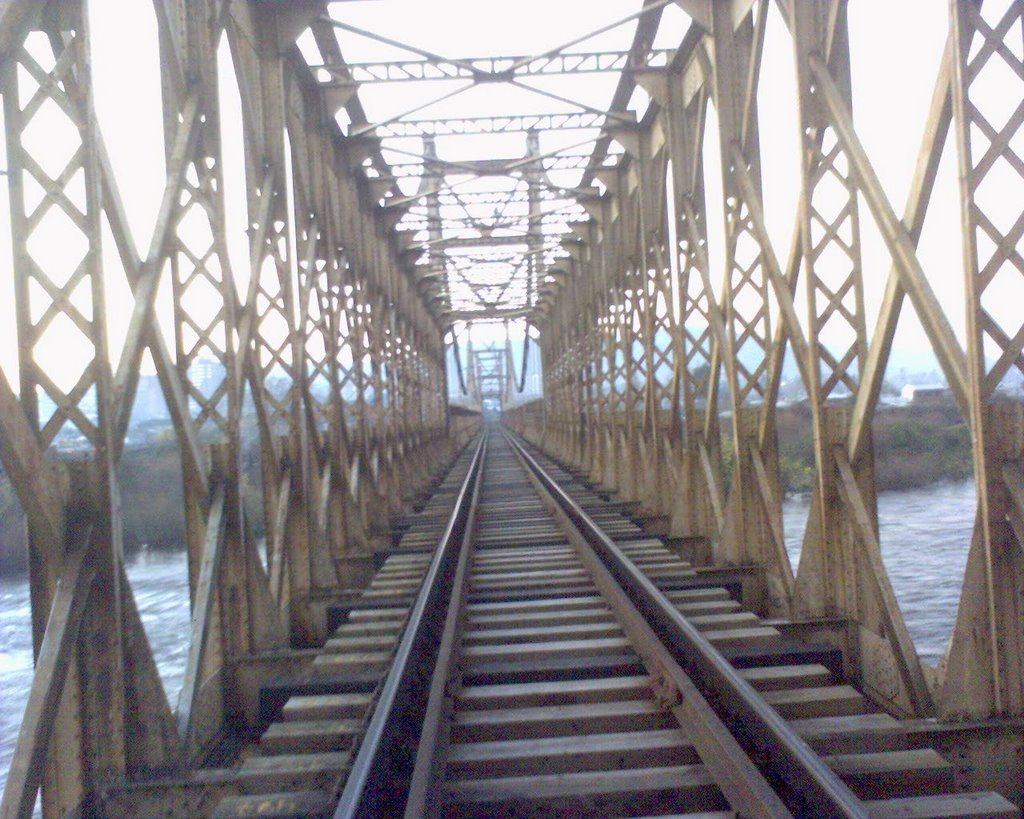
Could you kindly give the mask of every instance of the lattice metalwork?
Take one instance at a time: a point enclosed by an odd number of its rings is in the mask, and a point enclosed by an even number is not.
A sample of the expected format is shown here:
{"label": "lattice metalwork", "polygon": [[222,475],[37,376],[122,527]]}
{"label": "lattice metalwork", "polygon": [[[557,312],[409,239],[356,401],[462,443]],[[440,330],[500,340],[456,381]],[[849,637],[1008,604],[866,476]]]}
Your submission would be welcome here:
{"label": "lattice metalwork", "polygon": [[[898,711],[959,715],[1019,711],[1022,648],[1018,628],[1008,624],[1020,606],[1020,556],[1009,543],[1024,536],[1019,405],[1011,392],[1024,358],[1024,327],[1008,293],[1021,291],[1023,219],[1017,195],[1024,173],[1021,151],[1021,3],[953,1],[951,43],[940,69],[904,216],[898,217],[854,128],[846,8],[844,3],[790,3],[777,6],[795,56],[802,188],[789,255],[781,261],[769,237],[761,188],[762,157],[757,94],[771,3],[709,3],[665,71],[641,70],[635,76],[654,101],[640,126],[640,143],[666,131],[672,183],[656,200],[674,241],[668,266],[657,263],[658,243],[628,227],[635,190],[623,177],[638,157],[652,176],[664,171],[630,145],[619,169],[593,172],[608,188],[587,207],[590,229],[573,228],[580,269],[559,294],[575,308],[552,305],[540,327],[551,338],[545,360],[549,407],[544,414],[516,411],[519,427],[654,513],[670,516],[676,531],[715,539],[710,560],[762,562],[773,580],[765,608],[820,614],[842,610],[856,619],[872,658],[861,661],[864,684]],[[881,560],[875,511],[871,427],[903,302],[912,303],[962,415],[971,418],[981,517],[975,532],[958,620],[939,688],[927,680]],[[968,346],[965,354],[932,288],[947,272],[927,274],[916,254],[953,108],[957,117],[966,251]],[[813,417],[816,458],[815,497],[798,573],[790,567],[782,531],[775,406],[789,350]],[[684,435],[652,426],[635,412],[633,377],[649,396],[662,395],[667,357],[658,343],[638,347],[667,329],[679,351]],[[860,204],[865,202],[894,261],[873,338],[868,345],[860,254]],[[708,243],[715,214],[705,203],[703,154],[717,150],[722,173],[726,274],[720,288],[712,285]],[[637,458],[654,470],[651,452],[666,453],[671,498],[686,497],[684,508],[648,489],[634,474]],[[570,365],[591,374],[579,409],[565,388]],[[673,291],[678,299],[679,323],[666,325],[658,299]],[[604,124],[608,143],[626,132],[621,121]],[[655,259],[639,287],[635,259]],[[708,106],[715,109],[718,134],[704,134]],[[594,342],[579,348],[573,343],[579,331]],[[798,309],[800,288],[806,295],[806,316]],[[720,387],[730,390],[727,414]]]}
{"label": "lattice metalwork", "polygon": [[[505,419],[680,539],[696,563],[760,566],[748,602],[762,614],[843,619],[854,677],[892,713],[986,719],[1023,713],[1024,408],[1015,390],[1024,374],[1024,327],[1017,297],[1024,288],[1024,55],[1024,0],[950,0],[951,27],[905,208],[898,215],[854,126],[846,2],[691,0],[673,4],[680,29],[660,28],[670,0],[653,0],[592,33],[617,37],[618,46],[600,52],[583,36],[538,54],[451,57],[356,26],[360,3],[155,0],[166,175],[148,249],[137,249],[95,112],[89,9],[85,0],[0,1],[0,74],[13,245],[13,275],[20,389],[0,370],[0,457],[29,519],[34,640],[58,645],[59,675],[39,675],[32,690],[50,709],[36,712],[19,740],[46,769],[12,779],[23,814],[42,782],[44,814],[63,815],[99,794],[124,799],[123,783],[142,771],[180,769],[184,781],[241,712],[246,688],[290,645],[323,642],[322,601],[346,588],[380,549],[394,514],[475,432],[481,395],[498,407],[517,372],[505,350],[476,347],[460,411],[446,406],[444,338],[470,321],[522,321],[539,330],[545,401],[511,407]],[[942,665],[927,670],[915,649],[880,555],[871,428],[903,305],[915,311],[959,411],[971,423],[979,505],[956,627]],[[117,473],[145,360],[158,374],[181,455],[192,621],[185,681],[176,709],[165,697],[123,568]],[[772,30],[795,60],[800,179],[794,240],[782,261],[768,231],[761,170],[774,160],[758,134],[761,66]],[[783,530],[777,429],[787,350],[795,361],[815,434],[814,499],[798,571],[790,567]],[[935,294],[948,271],[927,271],[917,252],[950,126],[956,130],[964,249],[966,351]],[[220,81],[233,73],[243,119],[247,258],[232,267],[221,121]],[[893,261],[870,345],[865,318],[859,220],[870,214]],[[127,278],[129,323],[120,356],[108,351],[110,276]],[[483,88],[507,88],[539,103],[535,112],[459,108]],[[264,536],[259,542],[248,509],[242,451],[259,447]],[[407,110],[377,104],[390,84],[451,81],[448,92],[426,92]],[[573,98],[557,85],[567,74],[584,83],[612,75],[606,100]],[[345,60],[354,36],[389,47],[397,58]],[[516,149],[460,155],[458,140],[499,138]],[[47,624],[52,611],[79,612],[74,636]],[[705,154],[721,169],[722,202],[706,177]],[[152,813],[173,814],[172,797],[157,795]],[[173,327],[155,305],[169,288]],[[231,71],[218,60],[218,42],[231,48]],[[69,454],[61,431],[85,443]],[[42,143],[51,136],[63,147],[49,156]],[[722,222],[725,246],[710,250]]]}
{"label": "lattice metalwork", "polygon": [[[678,280],[676,285],[681,312],[680,325],[685,374],[683,389],[683,403],[687,417],[693,417],[696,410],[706,408],[712,399],[712,387],[715,376],[712,372],[714,339],[712,310],[718,308],[710,287],[710,274],[707,250],[707,219],[705,214],[702,153],[692,147],[701,143],[708,100],[706,91],[696,94],[669,119],[669,126],[673,140],[672,192],[676,197],[673,209],[676,218],[675,235],[678,248]],[[688,163],[682,161],[681,151],[688,147]]]}
{"label": "lattice metalwork", "polygon": [[392,137],[427,137],[560,130],[587,130],[601,128],[607,118],[601,112],[564,112],[563,113],[434,119],[403,119],[379,124],[374,131],[381,138]]}
{"label": "lattice metalwork", "polygon": [[[14,257],[20,396],[0,371],[0,457],[29,515],[34,646],[59,646],[54,663],[33,682],[33,697],[50,705],[29,715],[19,741],[19,753],[40,761],[11,777],[2,811],[30,812],[41,785],[45,815],[63,815],[107,786],[140,771],[188,766],[220,739],[237,697],[228,659],[319,638],[309,608],[312,590],[339,582],[338,562],[367,548],[369,533],[400,497],[398,481],[419,485],[473,433],[473,420],[448,422],[439,387],[443,378],[441,329],[414,284],[411,267],[390,240],[390,222],[367,215],[375,204],[349,166],[309,69],[285,53],[316,16],[309,8],[278,10],[252,3],[160,2],[152,9],[159,39],[164,131],[165,178],[147,251],[138,251],[95,112],[89,7],[78,0],[0,4],[0,73]],[[124,569],[116,466],[126,446],[144,359],[155,365],[181,454],[192,621],[183,686],[175,708],[167,701]],[[242,113],[249,255],[233,270],[229,260],[218,90],[234,85]],[[256,445],[261,463],[266,561],[243,502],[242,446]],[[108,351],[109,298],[122,299],[128,326],[119,357]],[[169,291],[173,325],[164,332],[155,302]],[[232,70],[218,61],[217,43],[230,45]],[[111,268],[104,250],[120,257]]]}
{"label": "lattice metalwork", "polygon": [[[100,252],[100,208],[96,159],[85,137],[88,127],[88,86],[81,86],[87,58],[83,37],[70,30],[65,36],[33,36],[31,50],[25,45],[5,66],[3,82],[4,112],[11,192],[11,218],[15,249],[18,338],[22,350],[20,373],[22,401],[45,446],[52,444],[66,424],[79,432],[93,449],[101,445],[97,391],[103,370],[109,370],[105,339],[104,290],[97,263]],[[47,131],[66,137],[60,155],[46,144]]]}
{"label": "lattice metalwork", "polygon": [[769,306],[769,278],[763,244],[763,235],[755,221],[754,210],[760,210],[759,151],[757,136],[756,85],[740,81],[756,63],[763,36],[763,19],[750,14],[735,28],[723,19],[729,10],[715,6],[716,21],[715,54],[715,97],[722,157],[727,266],[723,288],[723,312],[731,362],[729,377],[733,406],[740,407],[763,399],[767,392],[768,356],[772,340]]}
{"label": "lattice metalwork", "polygon": [[466,79],[481,83],[507,81],[515,78],[567,74],[618,73],[638,66],[664,66],[673,53],[673,49],[658,49],[650,51],[638,62],[630,52],[583,52],[561,53],[537,57],[527,55],[471,57],[452,60],[421,58],[403,61],[372,62],[311,66],[320,76],[322,81],[339,85],[357,85],[379,83]]}
{"label": "lattice metalwork", "polygon": [[[1019,49],[1024,28],[1024,3],[1013,0],[1006,3],[957,3],[951,8],[954,61],[952,97],[957,129],[968,330],[966,370],[970,388],[969,416],[974,437],[974,460],[978,486],[978,524],[972,545],[948,661],[953,671],[944,681],[944,712],[956,715],[996,712],[1017,714],[1024,711],[1024,640],[1018,628],[1024,588],[1024,568],[1019,559],[1024,536],[1021,456],[1020,409],[1009,404],[1011,373],[1024,374],[1024,326],[1019,309],[1007,300],[1024,286],[1024,217],[1019,194],[1024,188],[1024,157],[1020,140],[1024,128],[1024,62]],[[979,656],[973,645],[979,638],[986,648]],[[977,671],[978,664],[986,664],[985,673]]]}
{"label": "lattice metalwork", "polygon": [[706,408],[710,402],[714,378],[712,367],[714,342],[712,333],[711,310],[713,295],[704,284],[708,280],[706,250],[706,235],[699,214],[703,211],[691,207],[688,215],[683,217],[683,226],[686,231],[686,237],[680,239],[681,283],[685,365],[688,373],[684,402],[689,417],[697,410]]}
{"label": "lattice metalwork", "polygon": [[865,354],[865,335],[863,315],[863,289],[858,271],[860,263],[856,222],[857,212],[855,191],[848,176],[839,170],[848,166],[833,132],[826,128],[820,146],[815,136],[805,135],[805,153],[810,159],[807,170],[811,204],[805,233],[809,243],[804,256],[810,260],[811,273],[807,278],[810,303],[814,312],[813,336],[845,339],[840,349],[834,351],[820,340],[816,346],[820,369],[822,396],[829,397],[843,386],[851,394],[857,390],[858,364]]}
{"label": "lattice metalwork", "polygon": [[246,303],[248,307],[246,321],[255,321],[254,338],[261,376],[256,383],[264,388],[264,398],[270,413],[269,424],[278,435],[286,433],[297,420],[293,409],[296,404],[297,386],[301,381],[301,374],[296,370],[295,351],[295,295],[289,256],[291,252],[287,232],[285,191],[271,177],[261,189],[261,195],[270,199],[265,208],[260,201],[262,221],[257,224],[260,234],[255,238],[253,279]]}
{"label": "lattice metalwork", "polygon": [[856,393],[861,362],[866,354],[866,347],[857,199],[848,158],[828,120],[826,106],[819,100],[807,60],[811,49],[822,53],[828,48],[830,71],[842,84],[842,90],[849,102],[849,59],[845,19],[833,20],[833,35],[827,42],[823,35],[828,20],[820,9],[794,9],[794,28],[800,46],[797,53],[805,202],[802,238],[810,321],[809,339],[816,364],[810,373],[822,401],[840,392]]}
{"label": "lattice metalwork", "polygon": [[334,356],[340,334],[341,308],[341,286],[337,279],[337,271],[330,268],[324,256],[319,226],[311,219],[298,236],[300,259],[298,263],[300,300],[302,306],[306,388],[316,419],[316,426],[323,430],[330,426],[334,396],[339,388]]}
{"label": "lattice metalwork", "polygon": [[1024,210],[1005,193],[1024,181],[1024,153],[1019,145],[1024,131],[1024,106],[1014,104],[1024,81],[1024,63],[1018,53],[1024,7],[1018,2],[984,5],[965,2],[956,5],[956,23],[959,36],[958,87],[957,97],[964,197],[971,228],[967,238],[967,277],[972,365],[979,369],[981,399],[991,398],[1012,368],[1024,373],[1024,322],[1019,311],[1005,302],[1005,294],[1024,285],[1024,254],[1021,249],[1024,232]]}
{"label": "lattice metalwork", "polygon": [[[223,217],[221,201],[222,182],[219,171],[219,157],[207,148],[195,154],[187,170],[181,196],[172,266],[177,367],[186,389],[196,426],[201,429],[208,424],[222,435],[226,434],[234,379],[235,348],[231,333],[236,329],[235,292],[226,250],[222,243]],[[201,128],[199,145],[216,145],[215,121],[208,120]]]}

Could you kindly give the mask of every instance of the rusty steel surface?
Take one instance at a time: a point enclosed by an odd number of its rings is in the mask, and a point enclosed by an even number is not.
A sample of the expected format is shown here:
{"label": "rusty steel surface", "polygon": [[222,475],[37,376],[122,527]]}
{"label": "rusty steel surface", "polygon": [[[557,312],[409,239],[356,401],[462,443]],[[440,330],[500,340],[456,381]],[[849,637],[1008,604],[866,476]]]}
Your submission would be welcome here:
{"label": "rusty steel surface", "polygon": [[[25,817],[40,790],[44,817],[59,817],[138,786],[170,812],[200,812],[237,785],[212,775],[208,791],[178,787],[252,731],[253,698],[270,676],[300,667],[329,636],[326,611],[366,585],[394,530],[492,415],[690,550],[695,565],[744,578],[745,606],[797,629],[842,622],[845,671],[880,710],[924,725],[986,725],[979,745],[949,727],[965,757],[964,780],[996,778],[978,748],[1008,749],[992,731],[1024,719],[1024,235],[1024,64],[1020,49],[1024,0],[947,0],[947,28],[913,171],[897,202],[853,111],[858,46],[848,15],[863,0],[642,0],[579,16],[571,31],[537,19],[550,44],[484,54],[471,32],[452,54],[401,37],[387,5],[312,0],[139,0],[152,31],[129,22],[118,36],[153,59],[152,89],[144,98],[119,100],[123,118],[112,134],[104,83],[136,67],[105,43],[96,0],[0,0],[0,89],[9,244],[0,245],[4,338],[0,370],[0,461],[27,520],[32,641],[39,666],[0,814]],[[883,560],[879,534],[874,426],[900,320],[918,326],[969,434],[978,502],[953,633],[937,667],[920,659]],[[191,612],[184,686],[177,702],[168,701],[125,568],[122,470],[136,412],[153,386],[168,412],[167,443],[178,453]],[[812,502],[798,566],[790,563],[783,530],[778,405],[787,380],[804,396],[813,449]],[[784,206],[766,193],[777,160],[758,98],[770,44],[782,40],[792,81],[794,202]],[[128,135],[157,170],[147,211],[122,161]],[[958,235],[935,238],[924,225],[941,198],[959,210]],[[874,317],[869,235],[878,237],[890,266]],[[779,208],[794,231],[786,247],[772,237]],[[878,7],[870,23],[891,35],[895,17]],[[951,241],[962,251],[934,264],[936,241]],[[536,106],[501,110],[505,92]],[[475,331],[504,326],[504,345]]]}

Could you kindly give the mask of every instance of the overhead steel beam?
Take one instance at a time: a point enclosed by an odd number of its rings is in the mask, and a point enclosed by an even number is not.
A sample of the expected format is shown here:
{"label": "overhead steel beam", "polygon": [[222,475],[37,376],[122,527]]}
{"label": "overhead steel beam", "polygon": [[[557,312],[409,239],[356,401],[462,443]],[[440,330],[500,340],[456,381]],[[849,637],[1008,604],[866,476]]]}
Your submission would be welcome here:
{"label": "overhead steel beam", "polygon": [[479,84],[505,82],[515,78],[553,76],[631,71],[664,66],[674,54],[675,49],[651,49],[638,61],[627,51],[572,52],[540,57],[518,56],[491,56],[464,58],[458,62],[442,59],[401,60],[317,65],[310,67],[321,76],[328,73],[332,78],[322,83],[328,86],[354,86],[369,84],[469,79]]}
{"label": "overhead steel beam", "polygon": [[572,112],[497,116],[457,117],[447,118],[402,120],[381,125],[375,130],[378,138],[403,137],[470,135],[525,132],[530,131],[600,129],[607,118],[598,113],[573,111]]}

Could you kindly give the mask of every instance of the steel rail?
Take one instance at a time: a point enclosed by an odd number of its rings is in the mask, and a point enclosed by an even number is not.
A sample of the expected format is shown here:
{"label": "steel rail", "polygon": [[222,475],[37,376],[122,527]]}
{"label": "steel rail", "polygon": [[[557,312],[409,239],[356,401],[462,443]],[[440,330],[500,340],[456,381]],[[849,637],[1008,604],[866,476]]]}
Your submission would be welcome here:
{"label": "steel rail", "polygon": [[349,819],[353,817],[393,817],[400,814],[406,800],[417,749],[420,726],[426,710],[429,685],[437,658],[446,609],[444,602],[450,592],[459,556],[467,547],[482,468],[486,438],[483,434],[478,444],[466,476],[461,486],[442,538],[424,577],[371,718],[334,813],[335,819]]}
{"label": "steel rail", "polygon": [[[467,577],[469,570],[471,547],[475,540],[477,523],[476,513],[482,488],[483,467],[472,491],[472,512],[464,529],[463,546],[459,552],[444,614],[443,631],[439,640],[437,661],[434,665],[429,694],[421,725],[420,740],[410,781],[404,815],[405,819],[419,819],[426,816],[434,803],[436,779],[434,774],[438,764],[440,751],[448,738],[444,720],[448,715],[450,679],[459,661],[459,638],[462,630],[468,587]],[[486,463],[488,433],[485,431],[482,464]]]}
{"label": "steel rail", "polygon": [[593,520],[548,474],[518,440],[506,430],[505,435],[523,462],[565,513],[646,618],[672,655],[729,728],[739,743],[795,816],[868,818],[869,811],[849,788],[690,622],[681,614],[654,584],[597,525]]}

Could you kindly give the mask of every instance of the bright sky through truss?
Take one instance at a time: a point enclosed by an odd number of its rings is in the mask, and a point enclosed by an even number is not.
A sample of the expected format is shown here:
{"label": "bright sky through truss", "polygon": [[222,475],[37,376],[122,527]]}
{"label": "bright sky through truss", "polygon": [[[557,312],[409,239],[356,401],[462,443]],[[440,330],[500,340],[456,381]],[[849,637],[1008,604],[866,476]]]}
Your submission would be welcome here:
{"label": "bright sky through truss", "polygon": [[[897,3],[857,0],[849,5],[855,120],[859,134],[897,211],[901,211],[914,166],[931,90],[948,26],[948,4],[934,0],[907,0]],[[90,2],[96,106],[137,245],[146,249],[164,180],[156,22],[148,2]],[[639,9],[639,1],[524,0],[514,3],[359,0],[331,5],[331,14],[351,24],[450,57],[536,54]],[[759,96],[759,111],[767,224],[778,256],[784,259],[789,249],[799,182],[791,41],[775,5],[771,6]],[[963,285],[954,144],[946,148],[919,255],[956,331],[963,342]],[[244,267],[246,241],[236,86],[226,69],[221,79],[225,145],[225,181],[233,267]],[[496,84],[487,84],[415,113],[414,118],[573,110],[565,102]],[[0,175],[0,367],[17,383],[6,178]],[[466,81],[361,86],[358,93],[371,122],[386,119]],[[520,135],[437,138],[440,159],[512,158],[524,154],[525,137]],[[860,208],[869,329],[872,325],[890,262],[866,206]],[[712,110],[705,154],[713,281],[720,282],[723,265],[720,180]],[[584,75],[523,81],[601,110],[608,106],[616,75]],[[119,350],[131,299],[107,235],[104,244],[112,350]],[[338,31],[342,54],[349,63],[414,56],[350,32]],[[542,133],[540,150],[586,155],[590,144],[568,147],[597,135],[594,131]],[[572,51],[623,50],[631,43],[635,21],[572,47]],[[423,147],[418,137],[385,141],[385,158],[412,170]],[[686,16],[669,5],[654,47],[675,47],[685,30]],[[928,345],[911,310],[904,311],[896,348],[923,350]],[[493,177],[456,179],[458,192],[498,191],[517,183]],[[57,379],[75,351],[54,349],[41,364]],[[65,250],[60,234],[38,235],[35,243],[57,257]],[[496,250],[487,265],[478,266],[482,278],[510,266]],[[60,154],[59,128],[39,127],[39,138]],[[555,185],[576,184],[580,170],[551,170]],[[171,328],[166,291],[157,308],[165,333]],[[543,209],[573,208],[572,202],[550,193]],[[461,206],[450,197],[442,216],[458,215]],[[1020,293],[1003,294],[1007,310],[1020,303]],[[399,181],[403,193],[415,192],[416,178]],[[642,113],[646,101],[638,94],[634,106]],[[887,24],[878,26],[876,16],[884,11]],[[524,297],[519,283],[510,291]],[[1020,99],[1014,88],[1006,99]],[[997,85],[987,93],[1007,92]]]}
{"label": "bright sky through truss", "polygon": [[[426,198],[415,202],[399,228],[414,230],[413,239],[439,249],[446,241],[485,244],[488,236],[524,241],[497,247],[451,246],[432,256],[425,252],[419,261],[423,272],[447,269],[447,295],[453,310],[475,312],[488,309],[528,309],[536,302],[535,285],[543,275],[543,267],[557,264],[559,238],[569,222],[586,219],[586,212],[572,198],[560,194],[556,188],[577,186],[600,133],[599,127],[583,130],[540,130],[537,151],[542,155],[561,153],[548,170],[539,205],[543,251],[531,250],[525,236],[529,211],[527,174],[476,177],[452,166],[444,178],[449,188],[438,197],[439,234],[430,235]],[[533,57],[575,40],[569,52],[628,51],[638,24],[635,19],[592,37],[585,36],[638,10],[634,0],[603,3],[597,12],[593,4],[575,0],[554,4],[529,0],[517,4],[348,2],[332,5],[332,16],[343,23],[412,47],[402,48],[350,30],[337,30],[341,51],[348,64],[419,59],[424,51],[454,59],[492,56]],[[589,109],[607,111],[620,76],[616,73],[527,78],[519,87],[502,83],[473,84],[467,79],[362,84],[358,94],[370,122],[385,122],[416,108],[410,119],[550,114]],[[527,137],[523,132],[436,137],[436,157],[447,161],[518,160],[527,154]],[[427,145],[418,137],[390,137],[382,140],[383,157],[396,168],[400,193],[410,197],[421,189],[422,157]],[[665,15],[662,38],[677,46],[690,20],[674,5]],[[316,57],[311,38],[301,45],[311,63]],[[534,285],[526,281],[533,264]]]}

